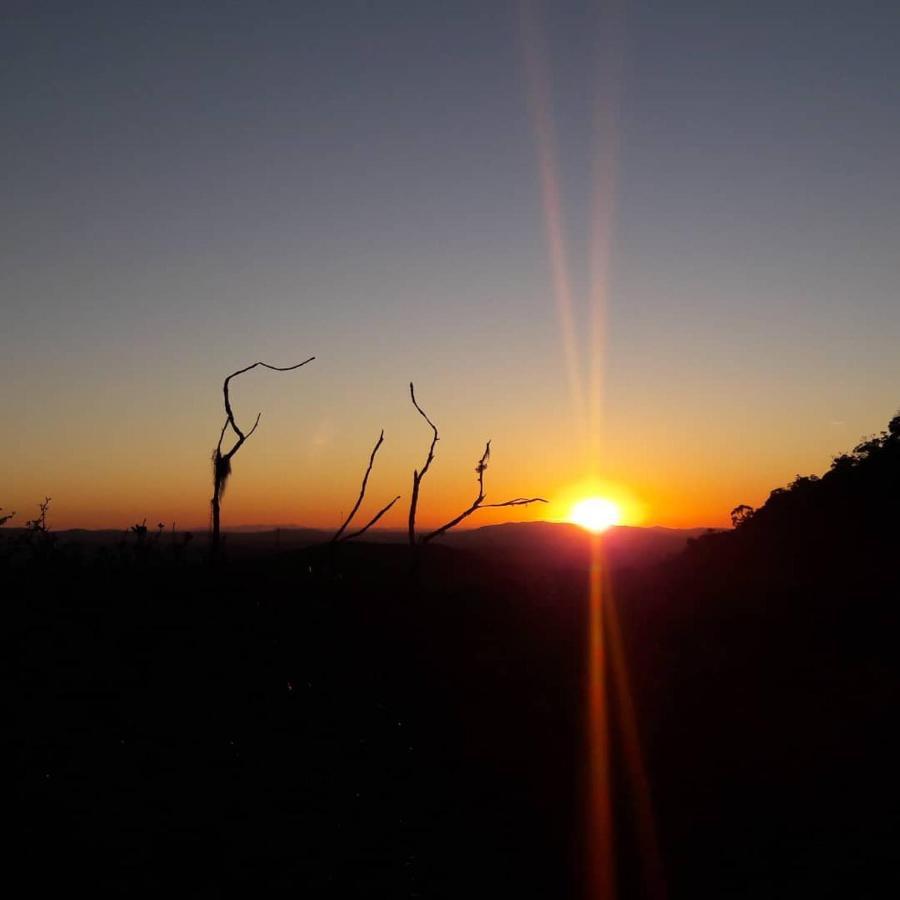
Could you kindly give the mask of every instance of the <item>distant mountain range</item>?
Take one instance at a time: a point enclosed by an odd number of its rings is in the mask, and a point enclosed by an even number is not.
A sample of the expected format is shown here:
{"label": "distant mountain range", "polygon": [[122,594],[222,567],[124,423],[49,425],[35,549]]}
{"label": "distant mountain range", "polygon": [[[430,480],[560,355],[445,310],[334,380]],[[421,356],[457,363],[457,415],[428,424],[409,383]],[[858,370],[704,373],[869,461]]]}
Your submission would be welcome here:
{"label": "distant mountain range", "polygon": [[[448,533],[437,540],[441,545],[483,555],[500,556],[519,565],[583,566],[590,558],[592,536],[579,527],[568,523],[528,522],[493,525]],[[618,567],[654,564],[679,553],[690,539],[709,532],[708,528],[675,529],[660,527],[613,526],[598,537],[607,563]],[[281,549],[285,550],[328,542],[333,531],[296,526],[245,525],[226,529],[226,543],[236,551],[242,549],[252,552]],[[60,538],[80,543],[97,545],[131,539],[126,529],[94,531],[76,529],[57,533]],[[367,543],[404,543],[408,537],[404,530],[373,530],[364,536]],[[206,533],[198,530],[196,537],[203,542]],[[163,533],[162,541],[169,540],[169,533]],[[6,528],[8,535],[19,530]]]}
{"label": "distant mountain range", "polygon": [[[486,526],[482,528],[448,534],[444,540],[445,544],[480,553],[511,555],[522,565],[528,565],[531,560],[544,566],[551,561],[561,566],[585,563],[590,557],[592,536],[578,526],[566,523],[530,522]],[[709,528],[674,529],[658,527],[613,526],[598,536],[607,563],[618,566],[628,566],[652,564],[678,554],[686,545],[688,540],[708,532]]]}

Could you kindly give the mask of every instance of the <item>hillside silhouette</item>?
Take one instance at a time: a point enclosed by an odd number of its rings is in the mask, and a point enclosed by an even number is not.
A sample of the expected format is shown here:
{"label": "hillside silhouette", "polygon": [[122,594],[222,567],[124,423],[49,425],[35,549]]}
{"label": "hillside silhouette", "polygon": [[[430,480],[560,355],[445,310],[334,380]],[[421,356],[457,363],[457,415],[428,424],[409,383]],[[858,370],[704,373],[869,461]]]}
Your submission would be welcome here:
{"label": "hillside silhouette", "polygon": [[900,500],[900,415],[890,421],[886,430],[861,442],[853,451],[836,456],[829,470],[821,476],[799,476],[787,486],[773,490],[765,503],[757,510],[744,505],[733,510],[736,527],[733,533],[714,536],[695,548],[701,552],[727,552],[765,567],[803,562],[809,577],[815,577],[825,560],[811,558],[820,553],[852,554],[867,565],[855,573],[859,579],[881,574],[887,566],[885,556],[896,543],[900,528],[897,511]]}
{"label": "hillside silhouette", "polygon": [[[248,536],[242,550],[224,539],[219,566],[205,561],[202,540],[137,527],[94,546],[54,534],[45,515],[26,529],[0,531],[0,563],[11,676],[6,682],[17,858],[35,891],[65,884],[103,894],[230,894],[299,892],[318,897],[585,896],[587,573],[591,562],[582,533],[540,524],[463,531],[424,547],[417,573],[410,575],[407,546],[388,542],[299,547]],[[900,699],[897,539],[900,416],[818,477],[799,477],[755,510],[741,509],[730,532],[655,535],[671,549],[605,560],[605,597],[625,664],[667,897],[884,897],[897,888],[894,712]],[[660,886],[648,880],[647,823],[640,820],[622,696],[610,690],[617,897],[660,897]]]}
{"label": "hillside silhouette", "polygon": [[774,490],[759,509],[740,508],[734,530],[697,537],[680,557],[621,586],[618,595],[630,667],[635,682],[669,876],[678,896],[711,895],[735,897],[828,896],[877,897],[896,891],[896,831],[900,815],[896,770],[898,745],[892,720],[900,695],[900,675],[896,647],[900,630],[897,508],[900,497],[900,417],[893,418],[886,430],[836,458],[822,477],[798,476],[790,485]]}

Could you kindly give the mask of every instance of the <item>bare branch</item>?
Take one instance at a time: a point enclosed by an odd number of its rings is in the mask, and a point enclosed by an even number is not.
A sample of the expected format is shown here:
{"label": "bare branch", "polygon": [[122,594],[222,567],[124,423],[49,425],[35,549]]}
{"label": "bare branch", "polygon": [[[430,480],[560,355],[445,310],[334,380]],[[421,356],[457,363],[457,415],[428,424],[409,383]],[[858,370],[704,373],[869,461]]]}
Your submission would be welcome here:
{"label": "bare branch", "polygon": [[472,504],[464,511],[440,527],[422,537],[423,544],[447,532],[478,510],[484,508],[492,508],[527,505],[536,502],[548,502],[542,498],[517,498],[499,503],[485,504],[484,477],[490,455],[490,441],[487,441],[483,454],[475,468],[478,482],[478,493]]}
{"label": "bare branch", "polygon": [[[253,427],[245,434],[236,422],[230,398],[230,383],[234,378],[259,366],[275,371],[282,372],[293,371],[313,361],[316,357],[311,357],[295,365],[283,367],[275,366],[259,361],[228,375],[223,384],[223,394],[226,420],[223,426],[215,449],[212,455],[213,467],[213,496],[211,502],[212,534],[212,549],[214,558],[217,552],[220,539],[220,505],[231,471],[231,460],[243,444],[257,430],[262,413],[257,415]],[[230,426],[236,437],[233,447],[224,452],[222,447],[226,432]]]}
{"label": "bare branch", "polygon": [[257,416],[253,426],[247,434],[245,439],[250,437],[257,430],[261,417],[261,411]]}
{"label": "bare branch", "polygon": [[436,444],[439,439],[438,429],[419,405],[416,400],[414,390],[414,384],[410,381],[410,394],[413,405],[433,430],[433,436],[426,461],[421,471],[414,469],[412,490],[408,523],[409,545],[415,545],[415,520],[417,508],[420,482],[428,470],[434,458],[434,452]]}
{"label": "bare branch", "polygon": [[341,542],[348,541],[361,535],[378,522],[401,497],[398,495],[376,514],[368,523],[358,530],[341,538]]}
{"label": "bare branch", "polygon": [[544,498],[538,497],[533,498],[518,498],[498,503],[482,504],[480,508],[493,508],[528,505],[535,502],[549,503],[549,501]]}
{"label": "bare branch", "polygon": [[227,419],[238,438],[237,442],[228,453],[229,457],[234,455],[246,439],[255,431],[259,421],[259,414],[251,431],[245,436],[236,422],[230,400],[230,383],[232,379],[259,366],[275,371],[283,372],[295,370],[313,361],[316,357],[311,357],[303,362],[291,366],[283,367],[274,366],[263,362],[258,362],[232,373],[226,377],[223,386],[224,403]]}
{"label": "bare branch", "polygon": [[369,477],[372,470],[376,454],[384,440],[384,432],[382,428],[380,436],[373,449],[370,455],[369,462],[362,481],[361,488],[358,498],[349,515],[332,538],[332,542],[338,541],[343,533],[349,525],[359,508],[364,498]]}
{"label": "bare branch", "polygon": [[226,431],[230,424],[230,421],[227,417],[223,425],[217,445],[216,451],[220,457],[221,455],[221,449],[224,438]]}

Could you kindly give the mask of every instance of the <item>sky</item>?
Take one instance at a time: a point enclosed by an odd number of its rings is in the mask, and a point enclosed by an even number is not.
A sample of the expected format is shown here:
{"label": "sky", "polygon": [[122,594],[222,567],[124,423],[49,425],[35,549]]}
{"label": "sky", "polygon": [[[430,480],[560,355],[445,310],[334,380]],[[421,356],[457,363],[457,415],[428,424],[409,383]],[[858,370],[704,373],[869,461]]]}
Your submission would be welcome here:
{"label": "sky", "polygon": [[722,526],[737,503],[757,504],[796,475],[824,471],[833,456],[882,428],[900,405],[900,184],[895,171],[900,152],[900,6],[881,2],[557,2],[257,3],[4,3],[0,12],[2,233],[0,237],[0,505],[25,520],[49,494],[54,527],[124,527],[144,519],[202,528],[208,521],[212,451],[224,418],[221,389],[225,375],[258,360],[285,367],[315,354],[316,361],[292,374],[255,370],[233,382],[235,414],[247,427],[262,410],[260,427],[235,458],[222,522],[337,525],[355,499],[369,452],[383,427],[385,434],[362,515],[403,494],[385,525],[403,525],[413,469],[423,464],[431,432],[409,403],[408,383],[441,432],[436,461],[422,486],[419,518],[436,526],[475,499],[475,463],[491,439],[488,502],[541,494],[549,505],[480,512],[472,525],[515,519],[564,518],[573,500],[597,491],[623,501],[629,523]]}

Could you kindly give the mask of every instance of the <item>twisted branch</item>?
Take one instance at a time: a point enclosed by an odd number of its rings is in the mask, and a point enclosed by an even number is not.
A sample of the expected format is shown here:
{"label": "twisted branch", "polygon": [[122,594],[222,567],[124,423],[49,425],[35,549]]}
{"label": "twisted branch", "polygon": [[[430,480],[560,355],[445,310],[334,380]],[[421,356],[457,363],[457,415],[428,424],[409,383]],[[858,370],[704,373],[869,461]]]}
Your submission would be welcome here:
{"label": "twisted branch", "polygon": [[[316,357],[311,357],[303,362],[287,367],[278,367],[262,362],[258,362],[232,373],[226,377],[223,386],[224,403],[226,414],[226,420],[223,426],[217,446],[217,453],[220,457],[230,460],[245,441],[254,433],[258,426],[261,416],[261,412],[257,415],[254,425],[245,435],[236,422],[230,400],[229,386],[232,379],[259,366],[275,371],[283,372],[295,370],[313,361]],[[237,436],[235,444],[228,452],[222,454],[222,442],[229,425]]]}
{"label": "twisted branch", "polygon": [[[227,375],[223,385],[223,393],[226,416],[217,444],[212,456],[213,462],[213,496],[211,500],[212,524],[212,548],[214,557],[218,549],[220,538],[220,505],[231,471],[231,460],[248,438],[257,430],[262,414],[258,414],[252,427],[247,433],[243,432],[236,421],[230,399],[230,380],[259,366],[278,372],[285,372],[295,370],[313,361],[315,357],[310,358],[292,366],[282,367],[274,366],[260,361]],[[235,434],[235,441],[231,448],[223,452],[223,442],[229,426]]]}

